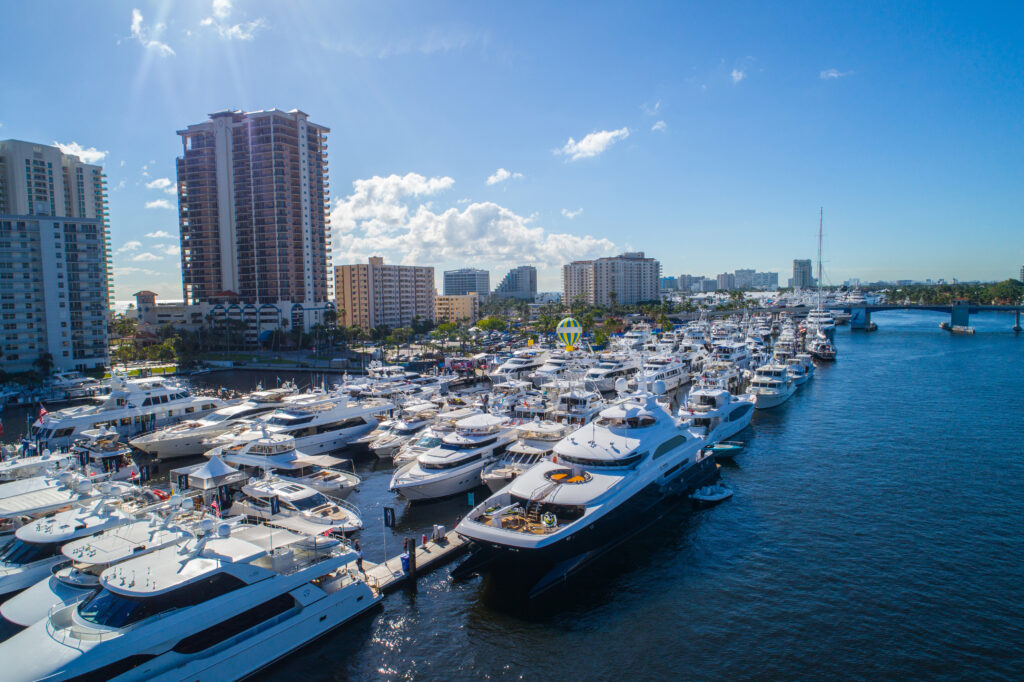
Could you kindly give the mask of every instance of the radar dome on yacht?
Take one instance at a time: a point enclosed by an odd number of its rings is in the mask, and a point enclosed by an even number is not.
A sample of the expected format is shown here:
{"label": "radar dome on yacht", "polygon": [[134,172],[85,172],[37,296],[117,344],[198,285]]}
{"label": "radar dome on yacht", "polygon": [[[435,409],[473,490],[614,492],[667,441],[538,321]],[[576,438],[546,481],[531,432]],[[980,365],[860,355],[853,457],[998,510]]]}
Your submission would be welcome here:
{"label": "radar dome on yacht", "polygon": [[615,389],[617,393],[623,393],[627,391],[628,387],[628,380],[625,378],[620,378],[615,381]]}
{"label": "radar dome on yacht", "polygon": [[51,456],[51,452],[49,448],[45,448],[42,453],[42,457],[43,459],[47,459]]}
{"label": "radar dome on yacht", "polygon": [[508,418],[490,414],[477,414],[461,419],[455,423],[455,428],[460,429],[471,430],[492,428],[507,423]]}
{"label": "radar dome on yacht", "polygon": [[652,389],[654,393],[659,394],[659,395],[665,393],[666,389],[666,383],[662,380],[658,380],[653,383]]}
{"label": "radar dome on yacht", "polygon": [[231,533],[231,528],[230,524],[222,523],[217,527],[217,533],[220,538],[225,538],[230,537]]}
{"label": "radar dome on yacht", "polygon": [[83,494],[87,493],[93,488],[92,483],[88,480],[82,480],[77,483],[76,487],[76,491]]}

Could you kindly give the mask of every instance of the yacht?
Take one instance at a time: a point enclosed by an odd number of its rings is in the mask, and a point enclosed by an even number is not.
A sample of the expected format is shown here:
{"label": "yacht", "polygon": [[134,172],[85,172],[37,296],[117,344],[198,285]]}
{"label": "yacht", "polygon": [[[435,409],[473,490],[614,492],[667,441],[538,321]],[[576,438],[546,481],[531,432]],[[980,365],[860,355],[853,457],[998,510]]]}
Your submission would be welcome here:
{"label": "yacht", "polygon": [[341,500],[329,498],[314,488],[273,476],[265,476],[258,479],[253,479],[241,488],[241,494],[234,499],[229,511],[231,516],[242,516],[259,521],[277,522],[283,519],[300,522],[310,533],[326,534],[337,532],[346,534],[361,530],[363,526],[361,516],[357,507]]}
{"label": "yacht", "polygon": [[515,351],[513,355],[487,375],[495,385],[512,379],[518,379],[525,378],[545,364],[549,355],[548,351],[541,349],[529,348]]}
{"label": "yacht", "polygon": [[835,347],[831,341],[823,334],[817,334],[807,342],[807,346],[808,350],[813,357],[819,360],[826,361],[834,361],[837,355]]}
{"label": "yacht", "polygon": [[551,413],[551,420],[570,425],[581,426],[590,422],[606,405],[599,392],[578,388],[573,388],[559,394]]}
{"label": "yacht", "polygon": [[697,385],[688,394],[686,403],[679,412],[697,435],[703,435],[709,444],[714,444],[730,438],[748,426],[753,415],[755,399],[753,395],[746,394],[735,396],[726,390],[715,385]]}
{"label": "yacht", "polygon": [[599,360],[595,366],[586,371],[583,378],[584,384],[588,389],[601,392],[609,392],[614,390],[618,379],[629,379],[640,370],[640,361],[638,357],[631,355],[621,355],[619,356],[607,356]]}
{"label": "yacht", "polygon": [[719,386],[735,394],[740,394],[745,378],[744,373],[731,363],[715,360],[709,360],[704,366],[698,379],[701,382],[705,383],[709,382]]}
{"label": "yacht", "polygon": [[594,365],[594,359],[591,354],[578,351],[557,351],[551,353],[544,364],[534,372],[530,374],[529,378],[535,386],[539,388],[561,379],[567,375],[575,373],[581,374]]}
{"label": "yacht", "polygon": [[308,394],[300,394],[294,384],[286,383],[279,388],[267,390],[259,389],[247,396],[243,401],[219,408],[198,419],[189,420],[131,439],[131,445],[140,450],[163,460],[201,455],[203,451],[203,441],[226,432],[243,420],[252,419],[275,409],[308,397]]}
{"label": "yacht", "polygon": [[671,356],[655,356],[647,359],[644,363],[641,370],[630,381],[631,387],[654,385],[655,382],[661,382],[659,386],[663,385],[666,394],[673,394],[683,385],[690,381],[690,377],[685,365],[678,360]]}
{"label": "yacht", "polygon": [[261,431],[248,431],[230,444],[216,447],[205,454],[209,459],[218,458],[223,461],[253,475],[269,472],[275,473],[282,480],[306,485],[333,497],[340,498],[346,497],[362,481],[356,474],[338,469],[338,465],[349,461],[328,455],[309,455],[296,449],[296,439],[286,433],[275,433],[265,429]]}
{"label": "yacht", "polygon": [[92,404],[80,405],[44,413],[30,428],[30,438],[38,442],[41,447],[53,448],[70,445],[83,431],[106,426],[125,436],[133,435],[158,428],[188,418],[199,417],[225,405],[224,401],[215,397],[193,396],[186,387],[165,378],[127,379],[119,376],[111,379],[111,394],[94,398]]}
{"label": "yacht", "polygon": [[772,362],[756,369],[749,388],[750,392],[755,398],[755,408],[760,409],[769,409],[782,404],[795,392],[796,386],[789,374],[786,365]]}
{"label": "yacht", "polygon": [[64,469],[71,463],[72,459],[67,452],[52,453],[48,449],[37,455],[23,455],[0,462],[0,490],[4,489],[7,483],[43,476],[48,473]]}
{"label": "yacht", "polygon": [[463,419],[483,412],[477,407],[469,406],[441,412],[434,419],[433,423],[420,432],[418,436],[399,448],[398,453],[393,456],[394,464],[399,467],[415,460],[422,454],[440,445],[443,436],[454,431],[457,423]]}
{"label": "yacht", "polygon": [[479,414],[465,418],[456,423],[454,431],[443,436],[439,445],[419,455],[416,460],[408,463],[397,470],[391,480],[390,489],[410,500],[424,500],[441,498],[472,490],[481,484],[481,471],[505,451],[506,447],[515,440],[515,432],[510,427],[508,418],[487,414]]}
{"label": "yacht", "polygon": [[227,432],[203,441],[204,451],[214,447],[236,444],[261,437],[264,431],[293,437],[296,448],[307,454],[321,454],[341,450],[353,440],[376,429],[379,415],[394,409],[394,403],[377,399],[353,401],[341,394],[328,398],[281,408],[254,420],[243,421]]}
{"label": "yacht", "polygon": [[140,476],[139,468],[133,459],[131,447],[119,442],[119,434],[110,428],[102,427],[84,431],[74,444],[69,454],[72,458],[76,459],[81,472],[88,476],[95,476],[111,480],[135,480]]}
{"label": "yacht", "polygon": [[5,679],[14,682],[44,679],[222,680],[246,677],[379,604],[380,596],[347,567],[357,556],[343,541],[267,526],[215,526],[203,535],[114,565],[100,573],[99,588],[84,600],[57,606],[44,618],[0,644]]}
{"label": "yacht", "polygon": [[831,340],[834,336],[836,324],[831,312],[827,310],[820,310],[816,309],[808,312],[803,324],[804,329],[808,335],[816,334],[819,331]]}
{"label": "yacht", "polygon": [[602,411],[598,419],[557,442],[552,460],[539,462],[471,511],[457,526],[458,533],[472,541],[472,553],[452,574],[457,579],[485,569],[530,582],[529,596],[534,597],[564,582],[599,556],[654,522],[692,491],[718,478],[713,456],[705,450],[706,439],[697,436],[657,402],[657,392],[632,394]]}
{"label": "yacht", "polygon": [[557,442],[577,427],[551,421],[531,421],[515,427],[517,440],[509,446],[496,462],[485,467],[481,474],[481,480],[494,493],[504,487],[519,475],[542,460],[550,457]]}
{"label": "yacht", "polygon": [[794,356],[787,359],[784,364],[791,379],[796,387],[803,385],[809,377],[803,362],[798,358]]}
{"label": "yacht", "polygon": [[9,525],[22,525],[36,518],[67,507],[85,505],[111,495],[126,495],[136,487],[126,482],[113,482],[105,481],[101,483],[80,474],[64,471],[57,476],[57,484],[0,499],[0,533]]}
{"label": "yacht", "polygon": [[391,459],[404,444],[415,438],[417,434],[429,425],[437,415],[437,407],[428,401],[405,405],[398,416],[383,433],[379,433],[377,437],[368,446],[379,459]]}

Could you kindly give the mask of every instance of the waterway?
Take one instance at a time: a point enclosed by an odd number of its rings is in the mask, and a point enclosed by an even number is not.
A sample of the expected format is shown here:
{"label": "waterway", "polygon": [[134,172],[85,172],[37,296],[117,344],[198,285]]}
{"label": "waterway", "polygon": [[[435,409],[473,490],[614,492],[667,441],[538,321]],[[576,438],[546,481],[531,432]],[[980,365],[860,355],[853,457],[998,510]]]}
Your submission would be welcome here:
{"label": "waterway", "polygon": [[[838,363],[823,366],[783,407],[756,413],[751,427],[736,437],[747,445],[722,475],[736,493],[728,503],[703,511],[680,509],[632,540],[563,592],[532,605],[505,598],[501,586],[479,578],[452,585],[444,568],[421,579],[415,591],[401,590],[386,597],[381,610],[331,634],[269,670],[263,679],[611,679],[625,675],[641,679],[798,679],[954,678],[1019,679],[1024,666],[1024,536],[1019,527],[1024,515],[1024,336],[1008,332],[1013,317],[991,314],[972,316],[976,336],[954,336],[937,329],[943,315],[900,311],[875,314],[878,333],[837,330]],[[387,491],[391,470],[368,457],[355,462],[365,482],[350,499],[362,508],[367,528],[360,535],[367,560],[397,553],[401,536],[418,536],[436,522],[450,527],[469,509],[464,498],[411,507]],[[238,373],[206,378],[243,389],[255,385],[256,376]],[[384,534],[380,521],[385,504],[397,508],[400,527]]]}

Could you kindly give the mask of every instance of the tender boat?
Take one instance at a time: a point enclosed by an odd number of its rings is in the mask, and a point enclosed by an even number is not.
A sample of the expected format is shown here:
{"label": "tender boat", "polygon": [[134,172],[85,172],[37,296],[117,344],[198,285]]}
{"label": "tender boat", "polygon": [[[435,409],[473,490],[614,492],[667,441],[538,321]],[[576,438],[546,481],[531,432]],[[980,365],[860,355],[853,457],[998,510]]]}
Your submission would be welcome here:
{"label": "tender boat", "polygon": [[732,497],[733,491],[720,482],[715,484],[701,487],[691,493],[690,498],[699,506],[712,506],[720,503]]}
{"label": "tender boat", "polygon": [[740,442],[723,441],[713,444],[710,449],[712,453],[716,458],[725,459],[731,459],[742,450],[744,444]]}

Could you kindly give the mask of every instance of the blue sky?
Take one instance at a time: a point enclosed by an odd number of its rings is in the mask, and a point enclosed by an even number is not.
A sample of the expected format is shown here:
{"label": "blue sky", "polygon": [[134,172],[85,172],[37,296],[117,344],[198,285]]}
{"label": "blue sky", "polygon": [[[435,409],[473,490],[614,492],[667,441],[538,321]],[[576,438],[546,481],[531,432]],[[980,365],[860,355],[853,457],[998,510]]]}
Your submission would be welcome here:
{"label": "blue sky", "polygon": [[117,299],[147,287],[167,298],[180,298],[176,203],[168,188],[181,147],[175,131],[222,109],[298,108],[328,127],[337,264],[379,253],[389,261],[449,267],[488,266],[495,283],[509,266],[530,262],[539,266],[541,289],[559,289],[559,264],[572,259],[636,249],[660,258],[665,274],[710,274],[747,266],[789,276],[792,258],[814,257],[818,207],[825,207],[825,277],[1001,279],[1016,274],[1024,260],[1024,87],[1024,16],[1016,6],[926,3],[622,3],[220,2],[13,3],[5,5],[4,78],[0,94],[0,137],[78,145],[101,154],[109,179]]}

